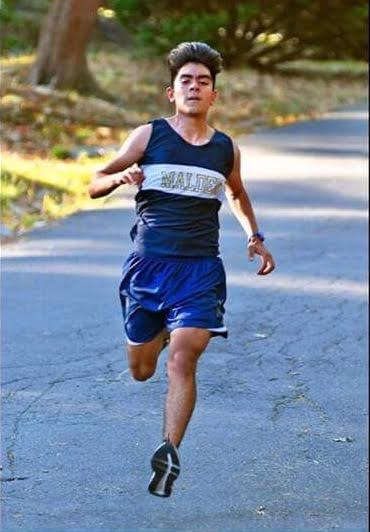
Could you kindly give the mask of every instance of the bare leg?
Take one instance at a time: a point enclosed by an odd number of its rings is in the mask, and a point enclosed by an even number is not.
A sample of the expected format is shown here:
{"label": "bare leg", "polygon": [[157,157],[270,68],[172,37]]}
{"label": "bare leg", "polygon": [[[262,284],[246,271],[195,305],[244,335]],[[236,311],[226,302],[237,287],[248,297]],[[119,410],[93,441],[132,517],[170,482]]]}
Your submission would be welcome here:
{"label": "bare leg", "polygon": [[207,346],[211,336],[210,332],[204,329],[194,328],[180,328],[175,330],[171,333],[170,352],[167,365],[167,370],[169,385],[166,399],[164,425],[164,438],[168,438],[177,448],[180,444],[193,412],[196,400],[196,373],[197,361]]}
{"label": "bare leg", "polygon": [[156,367],[158,358],[163,346],[163,342],[168,335],[167,329],[163,329],[155,338],[148,342],[138,345],[127,344],[127,352],[129,367],[133,378],[140,381],[144,381],[150,378],[154,374]]}

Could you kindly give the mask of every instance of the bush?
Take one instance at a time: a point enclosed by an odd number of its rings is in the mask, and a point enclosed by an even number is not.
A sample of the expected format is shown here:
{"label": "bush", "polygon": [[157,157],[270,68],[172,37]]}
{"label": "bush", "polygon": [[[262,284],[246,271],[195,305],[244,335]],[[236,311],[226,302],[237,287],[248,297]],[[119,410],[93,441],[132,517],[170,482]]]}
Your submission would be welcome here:
{"label": "bush", "polygon": [[51,150],[51,155],[55,158],[62,160],[63,160],[67,159],[71,157],[71,153],[70,149],[60,145],[55,145]]}
{"label": "bush", "polygon": [[34,50],[37,45],[39,32],[42,19],[48,8],[48,2],[45,0],[31,3],[11,0],[2,0],[0,4],[0,20],[2,35],[1,45],[3,54],[16,53],[23,51],[27,51]]}
{"label": "bush", "polygon": [[165,53],[182,41],[203,40],[220,51],[227,66],[247,64],[261,70],[273,70],[277,64],[287,60],[311,58],[316,59],[348,59],[367,60],[367,28],[368,6],[366,0],[348,0],[348,2],[337,2],[325,0],[280,0],[276,2],[265,2],[261,0],[231,2],[227,0],[205,0],[201,2],[197,0],[159,0],[155,3],[151,0],[110,0],[109,4],[115,11],[117,18],[133,35],[138,49],[143,53],[155,55]]}

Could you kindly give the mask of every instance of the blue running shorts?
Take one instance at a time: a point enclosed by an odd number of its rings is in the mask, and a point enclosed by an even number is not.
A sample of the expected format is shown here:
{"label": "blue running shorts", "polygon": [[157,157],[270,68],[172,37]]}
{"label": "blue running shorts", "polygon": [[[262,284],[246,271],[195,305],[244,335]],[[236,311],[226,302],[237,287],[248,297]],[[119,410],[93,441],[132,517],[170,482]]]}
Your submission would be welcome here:
{"label": "blue running shorts", "polygon": [[210,330],[213,336],[220,335],[227,338],[227,330],[223,323],[224,305],[226,298],[226,285],[225,272],[221,259],[217,257],[181,257],[177,258],[145,257],[132,253],[127,259],[123,267],[123,273],[119,290],[125,329],[128,343],[134,344],[140,344],[150,341],[165,327],[170,332],[177,328],[186,327],[194,327]]}

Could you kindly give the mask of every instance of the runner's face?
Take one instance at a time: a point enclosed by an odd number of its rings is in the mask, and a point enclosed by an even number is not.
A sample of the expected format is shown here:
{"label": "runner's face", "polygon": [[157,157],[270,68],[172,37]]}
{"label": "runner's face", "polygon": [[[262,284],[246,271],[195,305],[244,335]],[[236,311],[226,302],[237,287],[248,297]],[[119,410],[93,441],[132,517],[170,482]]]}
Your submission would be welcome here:
{"label": "runner's face", "polygon": [[176,103],[176,110],[191,116],[199,116],[206,115],[210,106],[214,103],[217,93],[213,88],[212,78],[209,69],[201,63],[186,63],[179,71],[174,81],[174,86],[167,89],[167,94],[170,101]]}

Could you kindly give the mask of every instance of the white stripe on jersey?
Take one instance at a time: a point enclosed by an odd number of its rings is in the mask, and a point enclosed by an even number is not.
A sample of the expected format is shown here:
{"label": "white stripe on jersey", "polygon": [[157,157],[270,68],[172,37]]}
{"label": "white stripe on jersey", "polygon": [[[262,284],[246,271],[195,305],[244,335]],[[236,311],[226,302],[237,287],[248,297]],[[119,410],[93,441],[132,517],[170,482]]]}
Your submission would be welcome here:
{"label": "white stripe on jersey", "polygon": [[148,164],[140,166],[144,174],[145,178],[141,186],[141,190],[156,190],[164,192],[209,199],[216,199],[222,202],[224,198],[225,188],[225,176],[219,172],[201,167],[187,165],[173,164]]}

